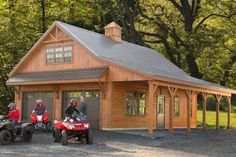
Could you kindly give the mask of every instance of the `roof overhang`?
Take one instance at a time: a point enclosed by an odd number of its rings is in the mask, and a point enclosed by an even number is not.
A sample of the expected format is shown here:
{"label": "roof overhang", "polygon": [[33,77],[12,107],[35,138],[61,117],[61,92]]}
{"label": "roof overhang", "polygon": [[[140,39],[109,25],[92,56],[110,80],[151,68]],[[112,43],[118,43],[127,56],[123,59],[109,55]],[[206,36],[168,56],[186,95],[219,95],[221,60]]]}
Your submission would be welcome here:
{"label": "roof overhang", "polygon": [[108,71],[108,67],[102,67],[98,68],[80,69],[75,70],[59,71],[39,72],[27,73],[23,73],[17,74],[9,78],[6,82],[7,85],[27,85],[46,84],[51,84],[70,83],[75,83],[92,82],[96,82],[100,81],[107,72]]}
{"label": "roof overhang", "polygon": [[232,94],[236,94],[236,90],[235,90],[228,88],[221,86],[223,87],[218,86],[220,87],[212,86],[208,86],[196,83],[184,81],[179,80],[171,78],[162,77],[158,76],[155,76],[153,80],[158,82],[157,83],[157,84],[165,86],[167,86],[185,89],[189,89],[193,90],[197,92],[205,92],[215,94],[225,95],[230,96]]}

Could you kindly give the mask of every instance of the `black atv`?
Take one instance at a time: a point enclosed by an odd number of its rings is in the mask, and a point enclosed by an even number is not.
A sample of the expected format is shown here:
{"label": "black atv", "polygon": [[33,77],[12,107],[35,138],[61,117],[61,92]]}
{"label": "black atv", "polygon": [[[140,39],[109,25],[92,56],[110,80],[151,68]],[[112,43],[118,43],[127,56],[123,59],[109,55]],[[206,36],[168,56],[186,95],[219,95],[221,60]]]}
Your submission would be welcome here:
{"label": "black atv", "polygon": [[21,141],[28,142],[30,142],[32,138],[33,129],[33,125],[30,123],[20,123],[15,127],[15,131],[13,128],[12,124],[8,119],[4,119],[3,116],[0,116],[0,143],[4,145],[10,144],[10,143],[15,141],[16,137],[20,137]]}

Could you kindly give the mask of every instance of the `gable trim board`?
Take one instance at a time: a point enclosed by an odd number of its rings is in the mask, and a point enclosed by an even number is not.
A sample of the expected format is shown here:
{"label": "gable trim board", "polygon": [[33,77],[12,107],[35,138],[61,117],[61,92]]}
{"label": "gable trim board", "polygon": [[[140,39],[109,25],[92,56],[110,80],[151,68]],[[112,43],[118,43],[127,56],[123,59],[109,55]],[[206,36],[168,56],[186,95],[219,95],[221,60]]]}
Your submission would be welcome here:
{"label": "gable trim board", "polygon": [[[189,76],[181,70],[176,67],[175,65],[171,65],[172,64],[173,63],[166,63],[170,65],[170,68],[174,68],[184,75],[187,75],[182,78],[187,80],[184,81],[179,79],[168,77],[166,77],[152,73],[147,71],[143,71],[136,68],[132,68],[132,66],[127,66],[123,64],[122,65],[123,60],[116,59],[103,56],[99,56],[93,49],[88,46],[81,40],[70,31],[67,27],[73,27],[73,29],[77,29],[82,30],[85,32],[87,32],[98,35],[104,38],[108,38],[101,34],[96,33],[91,31],[76,27],[71,25],[56,21],[52,25],[42,36],[30,50],[15,67],[11,72],[9,75],[9,77],[13,76],[19,68],[29,56],[30,56],[34,49],[36,49],[39,44],[41,43],[54,27],[57,27],[62,30],[70,37],[75,41],[79,42],[84,47],[89,50],[89,52],[98,59],[114,65],[119,67],[127,69],[129,71],[134,72],[140,74],[144,76],[149,80],[158,80],[167,82],[171,82],[179,84],[188,85],[197,87],[205,89],[221,91],[229,93],[233,93],[236,94],[236,91],[228,88],[204,81],[199,79],[193,78]],[[169,62],[168,60],[163,57],[154,50],[142,47],[145,50],[152,51],[150,52],[146,52],[147,54],[150,53],[157,53],[154,55],[159,55],[160,58],[167,61],[164,62]],[[128,44],[129,45],[136,46],[140,48],[141,46],[129,43]],[[127,42],[123,41],[121,42],[125,43],[127,45]],[[114,43],[117,44],[123,44],[121,43]],[[112,42],[114,41],[109,41]],[[195,83],[198,82],[200,83]]]}

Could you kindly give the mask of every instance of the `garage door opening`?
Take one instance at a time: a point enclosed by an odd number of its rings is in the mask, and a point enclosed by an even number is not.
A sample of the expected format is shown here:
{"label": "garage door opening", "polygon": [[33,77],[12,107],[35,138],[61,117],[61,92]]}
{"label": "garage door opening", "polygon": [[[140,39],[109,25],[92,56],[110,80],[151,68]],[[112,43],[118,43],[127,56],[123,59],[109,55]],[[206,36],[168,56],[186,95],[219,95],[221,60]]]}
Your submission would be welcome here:
{"label": "garage door opening", "polygon": [[45,106],[50,116],[50,120],[54,119],[53,118],[53,92],[23,92],[22,112],[22,120],[25,121],[31,121],[31,116],[32,112],[34,109],[36,105],[35,101],[38,99],[42,99]]}
{"label": "garage door opening", "polygon": [[100,100],[99,91],[94,91],[94,90],[92,91],[63,91],[63,98],[62,103],[63,101],[62,108],[62,117],[63,119],[65,115],[64,112],[66,107],[70,104],[70,100],[73,99],[79,99],[80,96],[84,96],[85,97],[85,101],[87,104],[87,118],[90,122],[91,124],[91,128],[95,129],[99,129],[99,120],[100,112],[99,108],[100,104]]}

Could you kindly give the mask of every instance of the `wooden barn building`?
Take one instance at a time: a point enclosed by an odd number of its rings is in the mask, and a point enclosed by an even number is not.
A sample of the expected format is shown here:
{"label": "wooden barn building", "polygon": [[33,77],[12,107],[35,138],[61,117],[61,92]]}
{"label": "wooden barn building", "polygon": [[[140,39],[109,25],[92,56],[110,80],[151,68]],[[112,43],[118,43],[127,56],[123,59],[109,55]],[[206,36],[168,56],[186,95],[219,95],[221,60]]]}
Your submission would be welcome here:
{"label": "wooden barn building", "polygon": [[235,90],[226,88],[215,84],[191,77],[154,50],[124,41],[121,39],[121,27],[113,22],[104,27],[105,31],[104,35],[61,22],[54,22],[52,25],[15,67],[9,75],[9,79],[6,84],[12,86],[15,91],[15,102],[22,113],[21,120],[28,120],[35,105],[35,100],[41,97],[53,119],[61,119],[65,108],[69,103],[70,99],[84,95],[88,104],[88,117],[92,124],[93,128],[106,130],[127,129],[148,129],[148,133],[152,134],[154,129],[169,129],[169,133],[173,134],[173,128],[185,128],[189,131],[197,126],[197,94],[201,94],[204,100],[203,111],[203,128],[206,129],[206,102],[208,94],[213,94],[216,99],[216,127],[219,128],[219,107],[222,96],[226,97],[228,104],[228,127],[230,127],[230,116],[231,94],[236,94]]}

